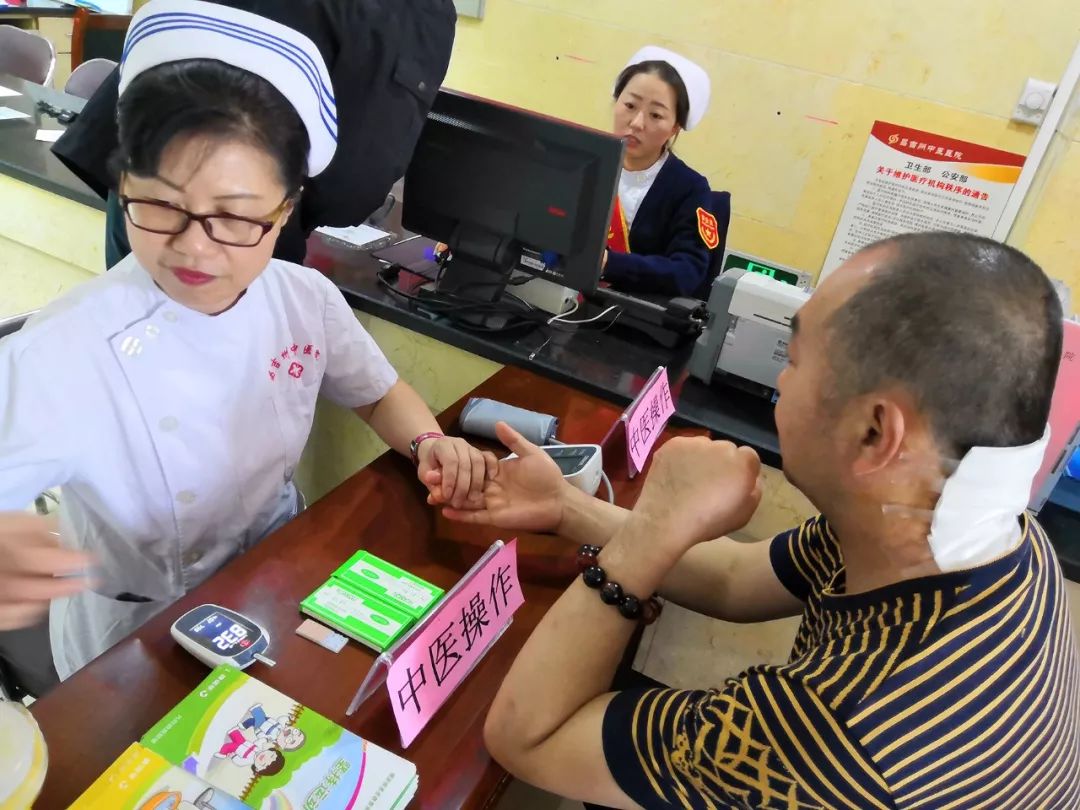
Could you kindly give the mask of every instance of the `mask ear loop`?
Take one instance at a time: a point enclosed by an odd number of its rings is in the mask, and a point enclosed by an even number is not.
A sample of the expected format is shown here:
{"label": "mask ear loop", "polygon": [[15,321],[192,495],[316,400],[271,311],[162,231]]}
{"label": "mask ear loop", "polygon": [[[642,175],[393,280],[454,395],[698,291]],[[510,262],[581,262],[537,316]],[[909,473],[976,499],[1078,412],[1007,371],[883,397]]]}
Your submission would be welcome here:
{"label": "mask ear loop", "polygon": [[[960,464],[960,460],[948,458],[932,457],[904,452],[899,457],[903,470],[922,477],[924,485],[939,498],[946,482],[956,471]],[[916,520],[929,523],[933,520],[935,510],[899,503],[889,502],[881,504],[881,511],[883,515],[904,520]],[[894,473],[890,480],[891,483],[898,483],[902,480],[900,474]]]}
{"label": "mask ear loop", "polygon": [[[933,523],[936,507],[946,482],[958,469],[960,461],[955,459],[917,455],[905,452],[898,457],[901,466],[890,473],[889,483],[910,483],[913,478],[918,478],[926,489],[934,495],[934,508],[928,509],[918,506],[893,502],[882,503],[880,507],[882,515],[889,519],[903,523],[905,527],[929,528]],[[913,578],[927,575],[926,568],[921,565],[915,567],[903,568],[899,571],[900,577]]]}
{"label": "mask ear loop", "polygon": [[[928,490],[938,496],[942,493],[946,482],[958,469],[961,461],[954,459],[935,459],[901,454],[900,460],[908,464],[910,469],[924,476],[923,482]],[[881,508],[882,514],[905,519],[932,520],[935,513],[933,509],[927,509],[899,503],[882,503]],[[984,505],[988,508],[992,508],[996,505],[988,499]],[[897,484],[901,480],[899,476],[894,476],[890,481]]]}
{"label": "mask ear loop", "polygon": [[931,452],[912,455],[901,454],[885,475],[893,476],[894,487],[901,493],[912,493],[905,500],[918,499],[917,503],[888,502],[880,505],[881,513],[897,532],[916,533],[926,532],[935,560],[942,570],[951,570],[977,559],[988,559],[1013,547],[1020,533],[1016,518],[1027,506],[1030,486],[1045,453],[1050,431],[1048,426],[1039,441],[1015,447],[975,447],[961,459],[937,459]]}

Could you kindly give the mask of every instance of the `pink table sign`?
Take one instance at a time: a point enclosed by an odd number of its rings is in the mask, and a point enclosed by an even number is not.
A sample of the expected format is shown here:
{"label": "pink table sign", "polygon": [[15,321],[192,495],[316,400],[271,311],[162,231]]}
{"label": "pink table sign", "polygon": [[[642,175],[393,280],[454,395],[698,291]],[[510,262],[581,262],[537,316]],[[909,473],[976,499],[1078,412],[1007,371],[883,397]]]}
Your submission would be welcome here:
{"label": "pink table sign", "polygon": [[524,602],[517,569],[516,539],[485,559],[482,565],[460,582],[425,621],[422,626],[394,656],[385,679],[403,747],[408,747],[454,691],[464,680],[509,624],[513,614]]}
{"label": "pink table sign", "polygon": [[649,379],[641,392],[624,414],[623,418],[626,428],[627,447],[631,474],[637,474],[643,469],[654,446],[675,410],[666,368],[660,365]]}
{"label": "pink table sign", "polygon": [[1037,514],[1047,500],[1077,445],[1080,428],[1080,323],[1066,320],[1064,324],[1063,350],[1052,401],[1049,419],[1051,435],[1041,468],[1034,479],[1029,508]]}

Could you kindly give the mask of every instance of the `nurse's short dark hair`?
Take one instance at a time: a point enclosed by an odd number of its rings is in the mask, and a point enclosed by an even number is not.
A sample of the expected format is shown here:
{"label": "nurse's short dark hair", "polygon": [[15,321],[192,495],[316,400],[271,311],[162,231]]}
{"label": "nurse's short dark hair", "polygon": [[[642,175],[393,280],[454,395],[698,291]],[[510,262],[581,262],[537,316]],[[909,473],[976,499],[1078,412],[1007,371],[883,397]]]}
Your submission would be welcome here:
{"label": "nurse's short dark hair", "polygon": [[670,63],[662,60],[649,60],[627,66],[619,75],[615,84],[613,98],[618,99],[631,79],[635,76],[641,74],[650,74],[658,77],[673,89],[676,100],[675,118],[680,127],[685,128],[689,113],[689,96],[685,85],[680,75]]}
{"label": "nurse's short dark hair", "polygon": [[203,136],[213,139],[238,139],[269,154],[278,166],[281,182],[290,193],[300,188],[307,174],[309,138],[300,116],[284,96],[265,79],[252,73],[216,60],[192,59],[158,65],[136,76],[119,99],[117,112],[119,145],[111,166],[116,174],[126,171],[141,176],[157,175],[165,148],[177,137]]}
{"label": "nurse's short dark hair", "polygon": [[886,249],[877,271],[829,320],[828,339],[838,396],[846,398],[897,385],[913,395],[943,452],[959,460],[974,446],[1007,447],[1029,444],[1041,438],[1047,422],[1062,349],[1062,304],[1051,282],[1039,266],[1019,250],[987,238],[956,233],[936,232],[895,236],[866,249]]}

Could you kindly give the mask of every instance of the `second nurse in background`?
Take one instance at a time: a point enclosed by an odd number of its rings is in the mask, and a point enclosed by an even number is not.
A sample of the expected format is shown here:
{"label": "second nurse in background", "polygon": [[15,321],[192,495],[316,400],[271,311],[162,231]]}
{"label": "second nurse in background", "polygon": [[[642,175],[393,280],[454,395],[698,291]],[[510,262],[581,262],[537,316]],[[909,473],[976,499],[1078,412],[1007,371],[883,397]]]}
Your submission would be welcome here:
{"label": "second nurse in background", "polygon": [[699,65],[672,51],[649,45],[636,53],[616,79],[613,132],[625,140],[624,162],[618,190],[618,204],[612,219],[602,278],[621,292],[707,298],[711,257],[722,241],[726,220],[720,225],[712,209],[712,196],[707,179],[673,154],[672,148],[681,130],[692,130],[703,118],[709,106],[710,78]]}

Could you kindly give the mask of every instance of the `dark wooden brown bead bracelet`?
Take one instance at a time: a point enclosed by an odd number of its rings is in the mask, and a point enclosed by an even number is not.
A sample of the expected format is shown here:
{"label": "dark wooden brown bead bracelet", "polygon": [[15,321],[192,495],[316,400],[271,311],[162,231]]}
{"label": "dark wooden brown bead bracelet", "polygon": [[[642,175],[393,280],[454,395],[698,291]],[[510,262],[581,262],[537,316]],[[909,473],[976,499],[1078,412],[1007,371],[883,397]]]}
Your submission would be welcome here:
{"label": "dark wooden brown bead bracelet", "polygon": [[592,545],[582,545],[578,552],[577,561],[583,580],[588,587],[599,590],[601,600],[606,604],[617,607],[620,613],[626,618],[648,624],[654,623],[662,611],[662,605],[655,595],[643,601],[637,597],[626,593],[618,583],[608,580],[605,571],[598,563],[599,547]]}

